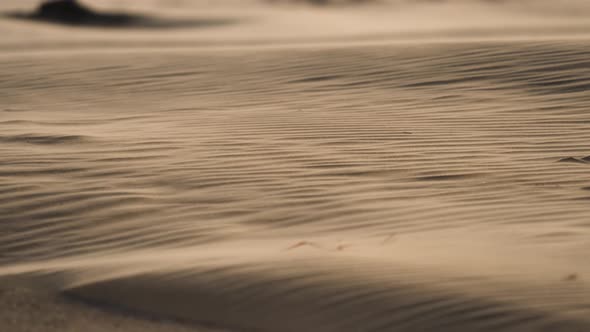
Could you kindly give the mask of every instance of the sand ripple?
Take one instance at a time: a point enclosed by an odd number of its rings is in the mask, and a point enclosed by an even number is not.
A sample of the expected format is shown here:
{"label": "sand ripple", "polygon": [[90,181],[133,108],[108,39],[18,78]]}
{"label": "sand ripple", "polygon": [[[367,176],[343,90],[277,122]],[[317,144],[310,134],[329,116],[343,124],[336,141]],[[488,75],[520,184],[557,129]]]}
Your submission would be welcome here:
{"label": "sand ripple", "polygon": [[[67,280],[61,284],[74,297],[186,320],[224,322],[234,326],[274,331],[581,331],[590,329],[587,257],[590,213],[588,206],[590,177],[588,116],[590,69],[586,41],[525,43],[475,43],[288,49],[202,52],[195,50],[121,52],[105,57],[99,54],[61,54],[2,57],[0,136],[0,260],[4,273],[30,272],[57,273]],[[508,266],[491,264],[508,258],[514,263]],[[526,264],[539,260],[534,270]]]}

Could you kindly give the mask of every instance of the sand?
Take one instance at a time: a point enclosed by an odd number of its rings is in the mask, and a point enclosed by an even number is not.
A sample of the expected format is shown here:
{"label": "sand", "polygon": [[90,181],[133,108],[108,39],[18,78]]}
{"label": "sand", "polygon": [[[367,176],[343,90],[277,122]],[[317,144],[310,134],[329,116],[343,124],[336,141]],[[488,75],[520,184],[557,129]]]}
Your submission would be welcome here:
{"label": "sand", "polygon": [[53,331],[76,332],[81,331],[96,332],[119,331],[123,332],[136,331],[157,332],[161,331],[198,332],[222,332],[221,330],[207,329],[184,323],[172,321],[156,320],[152,317],[140,316],[135,313],[125,312],[116,312],[105,307],[91,306],[72,301],[58,295],[54,292],[47,290],[37,289],[21,285],[2,285],[0,292],[0,306],[2,310],[0,316],[0,322],[3,331],[19,331],[38,332]]}
{"label": "sand", "polygon": [[93,8],[110,13],[132,13],[144,21],[116,26],[75,26],[38,22],[15,14],[34,8],[35,1],[2,1],[0,60],[0,325],[12,331],[209,331],[208,325],[236,331],[398,332],[559,331],[590,332],[590,209],[590,158],[588,120],[590,78],[588,4],[573,0],[557,5],[549,1],[384,1],[362,5],[317,6],[256,1],[93,1]]}

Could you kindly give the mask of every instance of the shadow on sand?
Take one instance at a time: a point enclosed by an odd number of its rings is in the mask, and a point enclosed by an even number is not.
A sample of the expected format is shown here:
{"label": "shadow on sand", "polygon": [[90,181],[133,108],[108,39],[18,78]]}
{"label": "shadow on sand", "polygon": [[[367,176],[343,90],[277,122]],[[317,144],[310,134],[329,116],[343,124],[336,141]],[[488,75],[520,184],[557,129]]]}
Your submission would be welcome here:
{"label": "shadow on sand", "polygon": [[234,24],[238,22],[238,19],[226,18],[206,18],[184,19],[175,19],[161,18],[143,15],[124,13],[118,13],[98,12],[75,1],[60,0],[62,1],[54,1],[41,5],[36,11],[31,13],[23,12],[7,12],[0,14],[5,17],[16,19],[44,22],[74,26],[100,27],[107,28],[173,28],[210,27]]}

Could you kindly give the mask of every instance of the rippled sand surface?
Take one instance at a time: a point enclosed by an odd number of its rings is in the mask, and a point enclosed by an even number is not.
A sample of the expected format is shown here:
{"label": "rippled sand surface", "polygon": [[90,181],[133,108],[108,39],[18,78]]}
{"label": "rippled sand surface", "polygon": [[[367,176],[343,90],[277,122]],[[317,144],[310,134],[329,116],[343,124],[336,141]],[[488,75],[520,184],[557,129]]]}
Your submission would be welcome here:
{"label": "rippled sand surface", "polygon": [[[164,27],[133,26],[114,28],[67,27],[4,17],[0,21],[5,36],[0,43],[0,305],[0,322],[12,322],[12,331],[46,331],[30,322],[49,320],[50,331],[79,331],[91,325],[96,331],[205,331],[203,324],[243,331],[315,331],[319,332],[396,331],[590,331],[590,128],[590,29],[588,5],[584,3],[452,1],[441,3],[388,2],[354,7],[320,7],[255,2],[159,1],[138,2],[96,1],[98,9],[138,11],[168,24]],[[5,1],[0,6],[4,12],[32,9],[34,2]]]}

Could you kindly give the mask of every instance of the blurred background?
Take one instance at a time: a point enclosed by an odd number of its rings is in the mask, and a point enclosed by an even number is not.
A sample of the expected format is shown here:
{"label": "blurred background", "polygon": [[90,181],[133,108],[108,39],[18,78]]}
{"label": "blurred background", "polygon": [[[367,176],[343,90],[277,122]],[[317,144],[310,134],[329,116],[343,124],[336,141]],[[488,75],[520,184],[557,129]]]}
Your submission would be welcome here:
{"label": "blurred background", "polygon": [[[574,37],[587,34],[590,26],[590,3],[582,0],[410,0],[341,1],[267,0],[152,0],[148,1],[116,0],[86,0],[79,2],[101,12],[129,13],[148,16],[153,24],[120,26],[117,31],[102,31],[98,27],[76,30],[61,26],[42,23],[32,25],[18,20],[0,19],[0,26],[4,34],[1,43],[20,44],[50,43],[54,40],[70,42],[107,39],[111,43],[131,37],[133,43],[159,42],[187,46],[203,43],[229,45],[240,43],[283,43],[356,41],[361,42],[468,39],[473,38],[501,39]],[[32,12],[41,2],[33,0],[4,0],[0,5],[0,10],[6,14]],[[168,29],[143,29],[149,26]],[[68,29],[70,33],[63,35],[63,29]]]}

